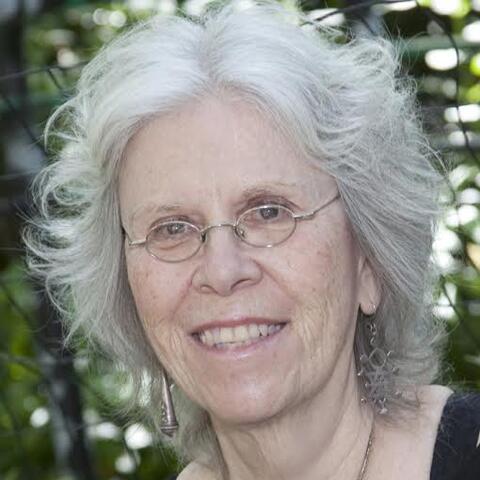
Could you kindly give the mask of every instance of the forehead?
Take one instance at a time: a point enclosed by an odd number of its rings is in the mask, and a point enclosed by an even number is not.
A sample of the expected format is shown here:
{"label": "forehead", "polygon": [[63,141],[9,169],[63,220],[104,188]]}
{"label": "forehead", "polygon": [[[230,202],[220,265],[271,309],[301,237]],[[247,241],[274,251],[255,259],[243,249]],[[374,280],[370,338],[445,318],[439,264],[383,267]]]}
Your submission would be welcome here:
{"label": "forehead", "polygon": [[298,194],[313,194],[329,187],[333,179],[310,164],[297,153],[294,145],[281,135],[274,125],[249,103],[215,98],[208,98],[156,119],[140,130],[128,144],[120,174],[120,196],[122,215],[132,215],[145,204],[153,205],[157,203],[186,204],[193,201],[197,205],[203,201],[211,205],[216,202],[232,202],[244,191],[257,185],[282,184],[291,190],[296,187]]}

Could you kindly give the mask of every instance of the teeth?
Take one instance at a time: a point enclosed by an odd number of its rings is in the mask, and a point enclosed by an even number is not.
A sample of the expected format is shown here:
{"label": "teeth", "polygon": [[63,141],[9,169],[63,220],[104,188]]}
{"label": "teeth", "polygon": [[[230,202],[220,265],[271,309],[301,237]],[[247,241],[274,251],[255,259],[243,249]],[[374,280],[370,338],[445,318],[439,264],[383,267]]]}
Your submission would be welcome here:
{"label": "teeth", "polygon": [[212,345],[214,344],[214,337],[212,331],[208,330],[204,332],[204,335],[206,339],[206,343],[211,346]]}
{"label": "teeth", "polygon": [[232,329],[228,329],[233,332],[233,336],[236,342],[237,341],[238,342],[243,341],[249,338],[249,331],[245,325],[241,326],[237,327],[239,328]]}
{"label": "teeth", "polygon": [[267,329],[267,335],[270,335],[275,332],[280,330],[283,326],[283,325],[278,324],[276,325],[269,325]]}
{"label": "teeth", "polygon": [[264,337],[272,334],[280,330],[283,325],[277,324],[273,325],[259,324],[249,324],[231,328],[215,328],[203,331],[198,336],[201,342],[210,346],[215,346],[219,348],[228,348],[229,345],[239,346],[239,345],[252,343],[260,337]]}

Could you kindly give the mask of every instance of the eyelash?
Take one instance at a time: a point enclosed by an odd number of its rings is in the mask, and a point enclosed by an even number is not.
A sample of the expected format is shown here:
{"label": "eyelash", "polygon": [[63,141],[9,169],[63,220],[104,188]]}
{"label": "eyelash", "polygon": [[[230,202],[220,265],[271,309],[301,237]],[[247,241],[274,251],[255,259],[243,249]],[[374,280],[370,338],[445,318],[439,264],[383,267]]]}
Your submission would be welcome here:
{"label": "eyelash", "polygon": [[[246,207],[236,214],[238,215],[242,212],[248,209],[263,205],[267,205],[270,204],[282,206],[291,210],[294,211],[294,207],[291,202],[281,197],[260,197],[251,199],[246,203]],[[182,221],[197,224],[185,215],[179,215],[177,216],[173,216],[160,219],[156,221],[152,228],[154,228],[160,224],[170,222]]]}
{"label": "eyelash", "polygon": [[247,207],[246,209],[268,204],[272,204],[282,206],[293,210],[293,206],[290,202],[285,199],[281,197],[261,197],[259,198],[255,198],[247,202]]}

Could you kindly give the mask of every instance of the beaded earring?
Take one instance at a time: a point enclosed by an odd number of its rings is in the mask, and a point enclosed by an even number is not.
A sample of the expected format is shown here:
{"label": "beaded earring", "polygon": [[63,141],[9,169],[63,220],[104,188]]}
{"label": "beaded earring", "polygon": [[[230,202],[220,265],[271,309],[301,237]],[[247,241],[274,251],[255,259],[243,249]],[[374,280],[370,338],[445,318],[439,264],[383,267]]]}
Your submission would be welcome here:
{"label": "beaded earring", "polygon": [[[369,315],[364,315],[365,328],[367,332],[368,343],[371,348],[369,353],[361,353],[359,359],[361,366],[356,376],[363,376],[365,389],[370,400],[374,406],[378,414],[383,415],[388,412],[386,390],[386,385],[391,381],[391,377],[398,371],[398,367],[392,367],[389,363],[390,358],[394,353],[392,350],[386,351],[378,345],[377,328],[374,318],[376,307],[373,303],[373,313]],[[367,403],[367,399],[363,395],[360,400],[362,404]],[[396,392],[397,397],[401,392]]]}

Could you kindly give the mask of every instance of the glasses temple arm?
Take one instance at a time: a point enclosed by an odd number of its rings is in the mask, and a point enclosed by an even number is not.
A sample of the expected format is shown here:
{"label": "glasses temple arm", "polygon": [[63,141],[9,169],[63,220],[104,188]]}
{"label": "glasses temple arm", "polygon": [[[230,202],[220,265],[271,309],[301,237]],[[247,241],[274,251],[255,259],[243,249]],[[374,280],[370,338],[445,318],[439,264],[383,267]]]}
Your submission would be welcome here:
{"label": "glasses temple arm", "polygon": [[122,232],[126,238],[129,246],[141,246],[145,244],[146,243],[146,239],[144,240],[140,240],[132,241],[126,230],[122,226]]}
{"label": "glasses temple arm", "polygon": [[329,205],[338,198],[340,197],[340,193],[338,191],[337,194],[325,204],[306,214],[294,215],[294,219],[297,220],[307,220],[315,215],[316,213]]}

